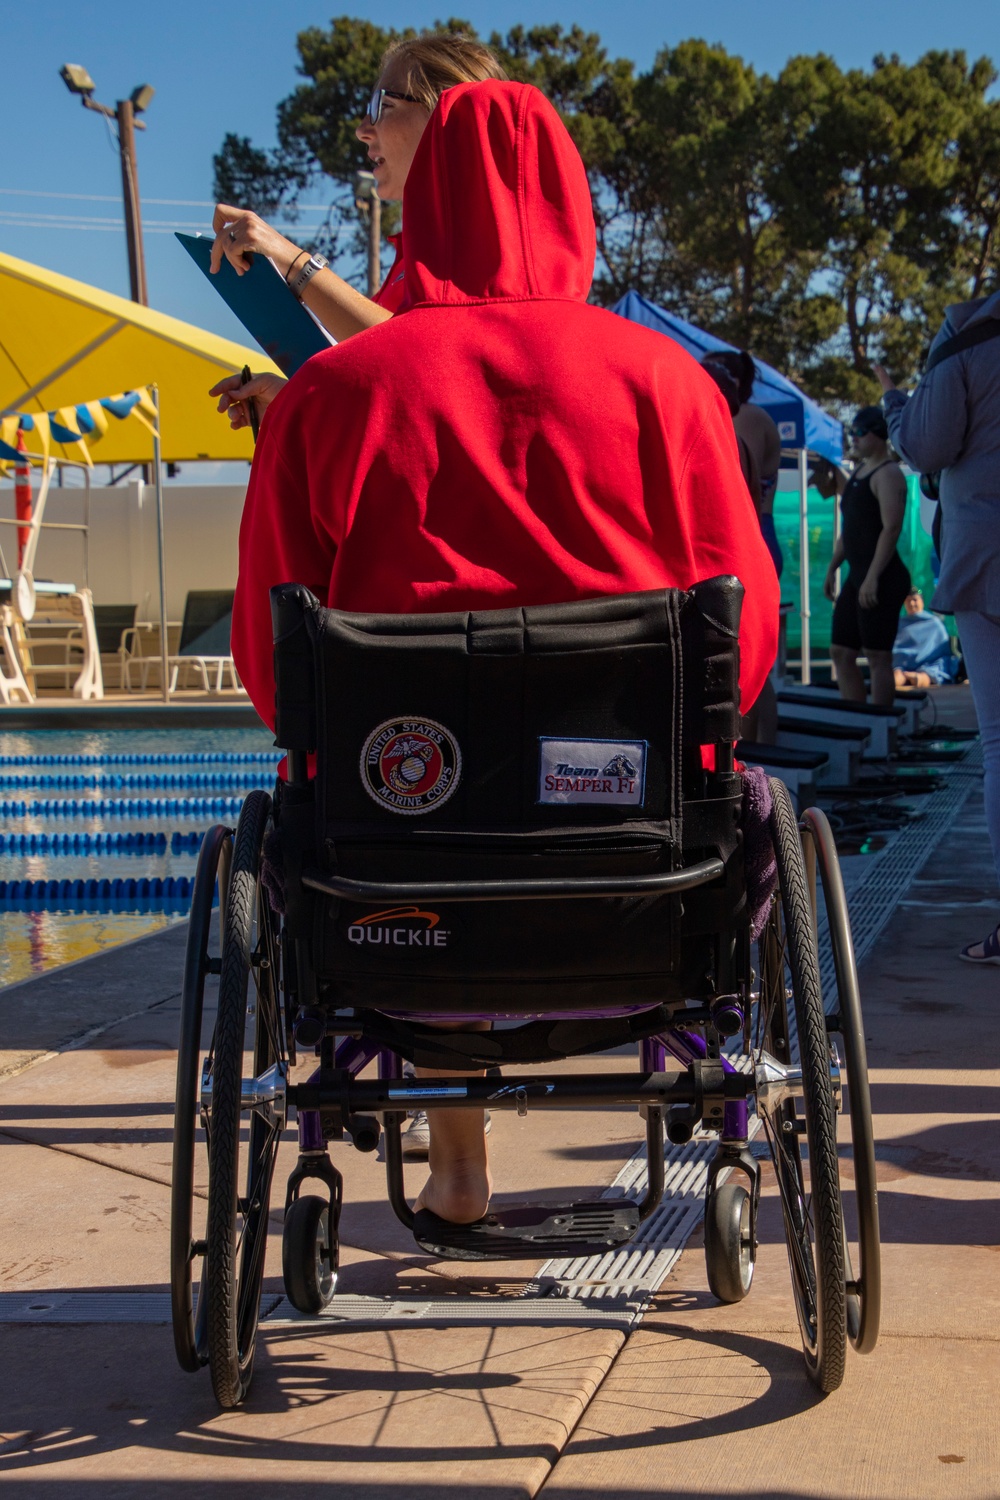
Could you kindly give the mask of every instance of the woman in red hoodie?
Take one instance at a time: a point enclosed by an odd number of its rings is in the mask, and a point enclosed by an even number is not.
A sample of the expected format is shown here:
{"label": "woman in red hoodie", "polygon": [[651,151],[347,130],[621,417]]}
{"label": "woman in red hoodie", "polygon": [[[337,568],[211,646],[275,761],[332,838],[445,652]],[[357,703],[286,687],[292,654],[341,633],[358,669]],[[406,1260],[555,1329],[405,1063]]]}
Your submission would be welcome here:
{"label": "woman in red hoodie", "polygon": [[[742,474],[729,410],[711,378],[671,340],[586,303],[594,269],[595,234],[587,172],[563,124],[540,91],[525,85],[491,81],[447,90],[417,146],[404,193],[405,296],[397,316],[308,361],[273,403],[260,430],[240,536],[240,570],[233,617],[233,652],[242,679],[262,718],[274,724],[274,688],[268,590],[281,582],[303,583],[328,605],[357,612],[429,612],[552,603],[675,586],[735,573],[746,589],[740,640],[742,698],[754,702],[775,655],[779,587]],[[432,1121],[431,1176],[418,1202],[446,1218],[468,1222],[484,1213],[490,1188],[482,1127],[469,1112],[437,1110]]]}

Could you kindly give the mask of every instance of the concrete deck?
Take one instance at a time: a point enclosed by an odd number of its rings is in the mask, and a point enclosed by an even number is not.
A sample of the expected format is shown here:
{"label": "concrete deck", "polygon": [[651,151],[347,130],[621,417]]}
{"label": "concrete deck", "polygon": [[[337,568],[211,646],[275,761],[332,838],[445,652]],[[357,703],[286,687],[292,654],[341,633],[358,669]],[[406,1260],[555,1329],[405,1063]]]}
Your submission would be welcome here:
{"label": "concrete deck", "polygon": [[[0,1292],[29,1294],[29,1322],[0,1324],[5,1380],[0,1405],[0,1471],[5,1495],[94,1497],[240,1496],[347,1497],[359,1500],[545,1497],[764,1497],[994,1500],[1000,1493],[1000,1130],[1000,1033],[996,1024],[1000,971],[958,964],[955,951],[990,925],[994,891],[978,783],[900,897],[893,919],[862,968],[879,1156],[885,1287],[882,1342],[866,1360],[850,1353],[843,1389],[821,1400],[805,1377],[774,1202],[766,1203],[756,1281],[744,1304],[723,1309],[710,1298],[696,1235],[634,1332],[600,1315],[572,1324],[520,1294],[532,1266],[431,1263],[390,1215],[376,1159],[334,1147],[346,1180],[342,1289],[346,1294],[448,1300],[463,1316],[358,1323],[339,1328],[265,1324],[252,1393],[243,1411],[219,1414],[205,1373],[192,1377],[178,1370],[162,1312],[166,1281],[173,1060],[184,930],[180,927],[0,992],[0,1143],[4,1204]],[[639,1142],[637,1116],[628,1111],[497,1117],[490,1141],[500,1196],[602,1190]],[[109,1294],[105,1322],[74,1325],[52,1321],[59,1294]],[[280,1292],[280,1226],[275,1219],[266,1284]],[[955,698],[941,716],[956,723]],[[415,1193],[422,1169],[408,1168]]]}

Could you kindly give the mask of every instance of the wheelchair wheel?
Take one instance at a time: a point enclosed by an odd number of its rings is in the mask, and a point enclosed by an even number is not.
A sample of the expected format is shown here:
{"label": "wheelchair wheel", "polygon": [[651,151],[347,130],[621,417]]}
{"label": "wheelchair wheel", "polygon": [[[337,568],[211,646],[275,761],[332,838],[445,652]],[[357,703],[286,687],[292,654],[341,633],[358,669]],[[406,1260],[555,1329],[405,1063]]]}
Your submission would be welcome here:
{"label": "wheelchair wheel", "polygon": [[803,837],[812,840],[820,871],[828,920],[837,991],[836,1009],[826,1017],[828,1030],[841,1037],[846,1065],[848,1114],[851,1134],[857,1226],[858,1276],[853,1275],[848,1244],[845,1240],[848,1336],[859,1353],[870,1353],[878,1341],[881,1299],[881,1262],[874,1137],[864,1029],[859,988],[847,902],[832,830],[824,812],[812,807],[804,812],[801,822]]}
{"label": "wheelchair wheel", "polygon": [[218,963],[208,955],[215,885],[218,878],[220,919],[225,903],[232,849],[232,829],[217,824],[206,833],[200,852],[194,884],[185,959],[177,1066],[171,1185],[171,1231],[170,1270],[173,1334],[178,1361],[183,1369],[194,1372],[208,1360],[204,1299],[199,1292],[197,1314],[193,1305],[192,1270],[195,1259],[204,1256],[205,1239],[193,1240],[193,1224],[196,1127],[200,1109],[200,1071],[204,992],[206,979]]}
{"label": "wheelchair wheel", "polygon": [[[244,803],[236,834],[225,918],[214,1054],[211,1061],[208,1230],[206,1263],[208,1356],[214,1392],[222,1408],[234,1408],[244,1399],[252,1376],[268,1232],[270,1188],[284,1117],[284,1080],[287,1068],[279,994],[277,925],[259,877],[261,848],[272,804],[266,792],[251,792]],[[242,1130],[244,1112],[249,1114],[248,1131]]]}
{"label": "wheelchair wheel", "polygon": [[333,1234],[334,1244],[330,1244],[330,1203],[315,1194],[296,1198],[290,1205],[285,1218],[282,1241],[283,1280],[288,1299],[297,1310],[308,1315],[317,1315],[329,1304],[335,1294],[339,1261],[339,1244],[335,1230]]}
{"label": "wheelchair wheel", "polygon": [[704,1227],[706,1265],[710,1289],[717,1299],[724,1303],[736,1303],[749,1293],[754,1271],[756,1246],[752,1195],[742,1183],[730,1181],[713,1190],[707,1201]]}
{"label": "wheelchair wheel", "polygon": [[[807,1368],[813,1382],[826,1394],[841,1385],[845,1368],[847,1327],[844,1231],[838,1167],[835,1100],[831,1077],[831,1053],[823,1011],[814,927],[796,819],[785,786],[772,778],[772,832],[781,889],[760,939],[760,1004],[758,1016],[757,1103],[775,1169],[794,1296]],[[799,1067],[793,1066],[787,999],[792,993],[798,1042]],[[768,1053],[779,1064],[774,1080],[767,1081],[767,1064],[760,1052]],[[804,1115],[800,1119],[796,1106],[800,1098]]]}

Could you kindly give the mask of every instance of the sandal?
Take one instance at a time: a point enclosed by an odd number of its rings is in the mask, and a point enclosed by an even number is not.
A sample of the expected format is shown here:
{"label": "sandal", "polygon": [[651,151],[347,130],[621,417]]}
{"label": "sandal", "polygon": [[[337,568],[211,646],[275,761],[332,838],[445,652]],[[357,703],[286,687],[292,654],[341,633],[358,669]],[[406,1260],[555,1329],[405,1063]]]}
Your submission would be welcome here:
{"label": "sandal", "polygon": [[[972,944],[968,945],[960,951],[959,957],[963,960],[971,963],[980,964],[1000,965],[1000,923],[979,944]],[[981,954],[973,954],[971,949],[980,945],[983,950]]]}

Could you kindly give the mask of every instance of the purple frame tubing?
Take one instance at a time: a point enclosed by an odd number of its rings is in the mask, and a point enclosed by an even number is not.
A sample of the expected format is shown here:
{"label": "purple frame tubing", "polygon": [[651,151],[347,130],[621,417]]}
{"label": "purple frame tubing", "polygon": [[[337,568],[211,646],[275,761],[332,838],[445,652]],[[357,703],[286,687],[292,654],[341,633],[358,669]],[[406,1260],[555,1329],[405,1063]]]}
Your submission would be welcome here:
{"label": "purple frame tubing", "polygon": [[[696,1033],[678,1029],[643,1041],[640,1045],[640,1065],[643,1071],[662,1071],[667,1052],[685,1067],[707,1055],[707,1046],[703,1038]],[[748,1114],[746,1100],[729,1100],[725,1106],[720,1140],[727,1144],[745,1144],[748,1139]],[[727,1058],[721,1057],[724,1072],[733,1073],[737,1071]]]}
{"label": "purple frame tubing", "polygon": [[[347,1037],[341,1042],[336,1051],[335,1064],[337,1068],[349,1071],[354,1077],[378,1054],[380,1064],[380,1077],[388,1076],[382,1071],[384,1057],[393,1057],[392,1053],[385,1053],[376,1046],[354,1037]],[[319,1110],[305,1109],[297,1111],[298,1144],[300,1153],[311,1152],[323,1152],[326,1144],[323,1137]],[[320,1080],[320,1070],[316,1069],[308,1080],[309,1084],[318,1084]]]}

